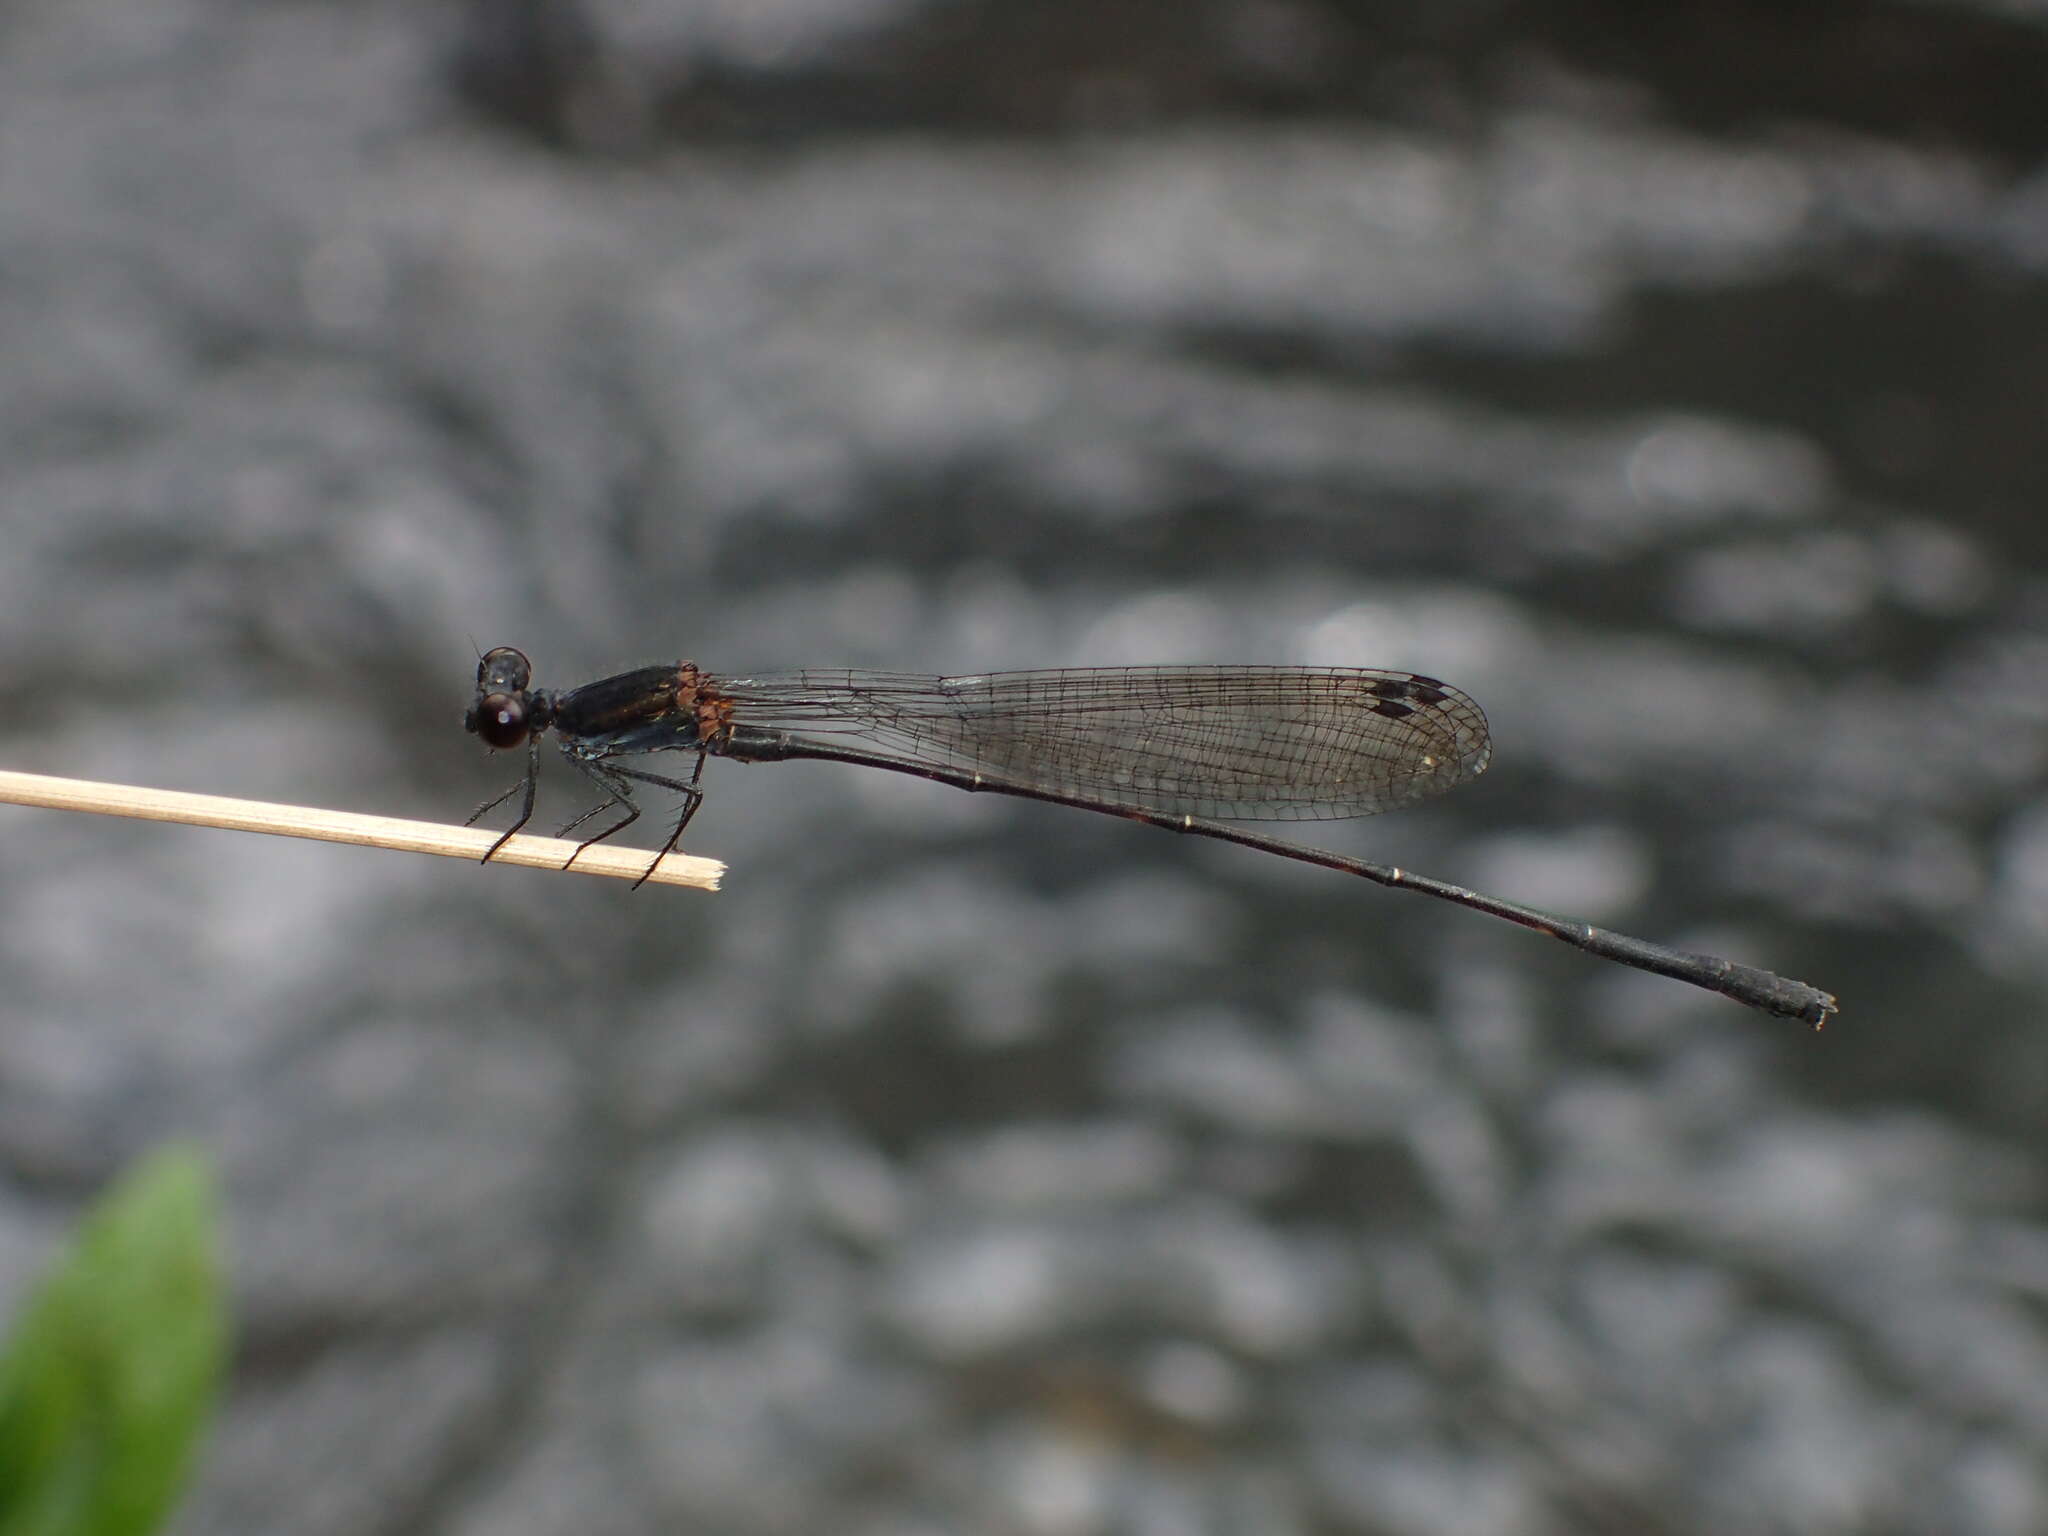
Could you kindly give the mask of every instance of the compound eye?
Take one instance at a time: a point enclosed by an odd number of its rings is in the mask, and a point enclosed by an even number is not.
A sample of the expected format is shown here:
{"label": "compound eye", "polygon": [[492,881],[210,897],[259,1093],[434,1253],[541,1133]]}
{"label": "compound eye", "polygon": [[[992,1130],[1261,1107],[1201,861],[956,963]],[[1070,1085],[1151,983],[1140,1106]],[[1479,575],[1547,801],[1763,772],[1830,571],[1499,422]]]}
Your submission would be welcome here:
{"label": "compound eye", "polygon": [[478,700],[471,713],[469,727],[493,749],[503,750],[518,746],[529,735],[527,706],[518,696],[501,693],[491,693]]}
{"label": "compound eye", "polygon": [[532,677],[531,665],[523,653],[512,647],[498,647],[483,655],[478,662],[477,687],[492,691],[515,692],[526,688]]}

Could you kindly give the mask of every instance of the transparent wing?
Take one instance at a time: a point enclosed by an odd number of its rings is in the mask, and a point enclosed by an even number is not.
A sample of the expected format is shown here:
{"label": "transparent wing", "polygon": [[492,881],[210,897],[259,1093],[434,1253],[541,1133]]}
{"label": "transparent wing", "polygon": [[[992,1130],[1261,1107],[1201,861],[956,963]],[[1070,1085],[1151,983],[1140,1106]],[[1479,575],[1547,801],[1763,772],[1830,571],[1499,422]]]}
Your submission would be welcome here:
{"label": "transparent wing", "polygon": [[1483,772],[1491,752],[1485,715],[1468,694],[1434,679],[1404,672],[1330,668],[1203,666],[1047,670],[950,677],[851,670],[810,670],[705,681],[712,696],[731,701],[733,724],[780,730],[834,749],[858,745],[882,758],[969,772],[1023,786],[1172,813],[1241,820],[1336,819],[1374,814],[1440,793]]}

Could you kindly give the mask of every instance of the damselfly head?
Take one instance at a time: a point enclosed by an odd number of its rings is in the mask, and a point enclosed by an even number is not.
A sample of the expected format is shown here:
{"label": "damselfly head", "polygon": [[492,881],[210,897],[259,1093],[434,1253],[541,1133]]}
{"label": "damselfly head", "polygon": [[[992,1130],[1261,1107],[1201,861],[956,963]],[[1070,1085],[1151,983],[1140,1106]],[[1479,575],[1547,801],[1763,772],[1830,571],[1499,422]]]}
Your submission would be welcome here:
{"label": "damselfly head", "polygon": [[502,750],[515,747],[546,725],[533,710],[527,686],[531,678],[531,666],[524,654],[514,648],[500,647],[485,654],[478,663],[477,694],[465,718],[465,728],[483,739],[493,749]]}

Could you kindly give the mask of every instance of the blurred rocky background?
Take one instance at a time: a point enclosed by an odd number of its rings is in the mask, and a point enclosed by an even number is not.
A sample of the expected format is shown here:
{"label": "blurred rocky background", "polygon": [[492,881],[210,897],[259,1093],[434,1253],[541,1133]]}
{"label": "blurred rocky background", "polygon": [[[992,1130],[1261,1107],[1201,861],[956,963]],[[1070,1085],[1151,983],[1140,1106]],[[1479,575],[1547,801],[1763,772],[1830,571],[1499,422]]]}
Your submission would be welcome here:
{"label": "blurred rocky background", "polygon": [[[1452,678],[1491,712],[1490,775],[1426,809],[1317,829],[1331,845],[1828,986],[1843,1012],[1820,1036],[1477,916],[1223,846],[829,765],[712,766],[689,846],[733,865],[720,896],[27,810],[0,810],[0,1303],[116,1167],[173,1133],[203,1141],[229,1181],[240,1336],[235,1392],[179,1529],[195,1533],[1472,1536],[1625,1533],[2035,1532],[2048,1527],[2048,811],[2048,7],[2037,0],[1023,3],[980,0],[23,0],[0,13],[0,755],[10,767],[455,821],[516,775],[459,730],[478,647],[520,645],[552,686],[658,660],[934,670],[1221,659],[1403,667]],[[543,815],[565,821],[586,798],[555,771]]]}

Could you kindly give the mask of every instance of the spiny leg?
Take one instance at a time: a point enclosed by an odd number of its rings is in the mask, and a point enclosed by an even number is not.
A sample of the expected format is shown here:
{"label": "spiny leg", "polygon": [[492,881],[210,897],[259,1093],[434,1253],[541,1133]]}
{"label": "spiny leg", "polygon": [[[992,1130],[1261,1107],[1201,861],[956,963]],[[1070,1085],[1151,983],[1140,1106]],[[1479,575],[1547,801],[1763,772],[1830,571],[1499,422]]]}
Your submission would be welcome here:
{"label": "spiny leg", "polygon": [[634,882],[632,889],[637,889],[649,879],[664,857],[676,849],[684,830],[703,800],[703,791],[698,787],[707,754],[699,752],[693,773],[687,783],[637,771],[614,767],[612,771],[624,777],[666,788],[683,797],[683,807],[669,837],[640,878]]}
{"label": "spiny leg", "polygon": [[599,813],[617,803],[620,797],[611,785],[607,784],[607,797],[562,825],[555,834],[558,838],[565,837],[572,831]]}
{"label": "spiny leg", "polygon": [[519,815],[514,822],[485,853],[481,862],[489,862],[509,840],[530,822],[534,809],[538,776],[538,738],[530,738],[528,764],[523,778],[498,796],[480,805],[466,820],[464,826],[473,825],[483,816],[523,789],[524,797]]}
{"label": "spiny leg", "polygon": [[607,840],[639,819],[641,812],[625,779],[640,776],[577,756],[569,755],[569,761],[604,791],[605,798],[561,828],[559,835],[563,835],[604,810],[623,805],[627,814],[601,831],[581,840],[562,868],[568,871],[582,851],[594,844]]}

